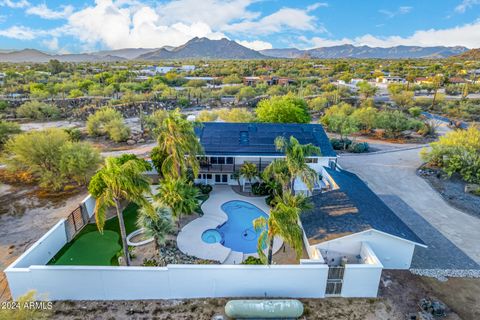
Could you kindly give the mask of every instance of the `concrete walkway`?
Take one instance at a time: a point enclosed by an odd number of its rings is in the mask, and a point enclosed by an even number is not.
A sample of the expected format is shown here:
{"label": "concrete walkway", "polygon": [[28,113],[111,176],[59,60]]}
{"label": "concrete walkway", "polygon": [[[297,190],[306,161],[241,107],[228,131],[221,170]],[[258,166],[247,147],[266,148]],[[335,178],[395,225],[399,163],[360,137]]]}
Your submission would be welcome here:
{"label": "concrete walkway", "polygon": [[[416,175],[416,170],[422,163],[418,149],[407,150],[380,154],[349,157],[340,157],[339,162],[342,167],[357,174],[403,219],[429,246],[432,251],[430,257],[434,258],[435,250],[450,251],[441,255],[445,259],[455,260],[456,256],[452,248],[447,249],[443,236],[454,244],[453,248],[457,247],[478,264],[480,260],[480,219],[460,211],[448,205],[436,191],[432,189],[428,183]],[[412,209],[410,215],[418,214],[424,219],[409,219],[409,215],[405,209],[405,204]],[[420,221],[425,221],[438,231],[438,235],[429,231],[431,226],[419,226]],[[465,261],[465,270],[470,264]],[[461,259],[460,264],[465,260]]]}
{"label": "concrete walkway", "polygon": [[[206,243],[201,238],[204,231],[215,228],[228,220],[228,216],[220,207],[226,202],[234,200],[239,200],[251,203],[256,206],[264,212],[269,214],[269,208],[265,201],[265,197],[248,197],[240,195],[232,190],[230,186],[224,185],[214,186],[214,187],[208,199],[202,205],[203,216],[192,221],[183,227],[177,237],[177,244],[179,249],[186,254],[194,256],[198,258],[218,261],[224,264],[240,264],[247,256],[253,256],[258,257],[258,254],[243,254],[243,252],[237,252],[225,247],[219,243]],[[281,248],[283,241],[279,238],[274,238],[273,253],[277,252]]]}

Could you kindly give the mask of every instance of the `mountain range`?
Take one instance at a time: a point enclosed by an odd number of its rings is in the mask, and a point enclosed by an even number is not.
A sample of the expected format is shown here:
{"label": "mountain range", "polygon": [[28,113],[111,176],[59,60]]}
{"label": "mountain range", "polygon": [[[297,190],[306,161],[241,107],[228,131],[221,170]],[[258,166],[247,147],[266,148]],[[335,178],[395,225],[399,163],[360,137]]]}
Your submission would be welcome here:
{"label": "mountain range", "polygon": [[109,62],[129,60],[155,61],[160,60],[203,59],[258,59],[281,58],[317,58],[326,59],[349,58],[377,58],[392,59],[415,58],[445,58],[462,54],[469,50],[464,47],[446,47],[442,46],[430,47],[408,46],[398,46],[386,48],[363,46],[344,45],[303,50],[294,48],[272,49],[257,51],[248,48],[228,39],[212,40],[205,38],[194,38],[178,47],[165,46],[161,48],[131,48],[75,54],[52,54],[33,49],[26,49],[17,51],[7,50],[0,50],[0,62],[25,62],[44,63],[52,59],[56,59],[63,62]]}

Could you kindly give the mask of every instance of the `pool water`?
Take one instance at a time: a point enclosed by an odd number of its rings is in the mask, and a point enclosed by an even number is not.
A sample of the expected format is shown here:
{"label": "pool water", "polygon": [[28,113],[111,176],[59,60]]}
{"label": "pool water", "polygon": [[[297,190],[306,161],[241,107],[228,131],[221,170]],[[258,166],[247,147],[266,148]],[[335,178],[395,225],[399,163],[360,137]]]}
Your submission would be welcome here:
{"label": "pool water", "polygon": [[218,230],[214,229],[209,229],[202,233],[202,240],[206,243],[212,244],[213,243],[218,243],[222,241],[222,236]]}
{"label": "pool water", "polygon": [[253,221],[261,216],[268,220],[268,215],[253,204],[243,201],[237,200],[224,203],[221,207],[228,217],[227,221],[215,229],[206,230],[202,236],[203,242],[212,243],[213,232],[217,232],[220,238],[218,242],[222,243],[226,247],[238,252],[242,252],[248,254],[257,252],[257,244],[260,233],[255,231],[253,225]]}

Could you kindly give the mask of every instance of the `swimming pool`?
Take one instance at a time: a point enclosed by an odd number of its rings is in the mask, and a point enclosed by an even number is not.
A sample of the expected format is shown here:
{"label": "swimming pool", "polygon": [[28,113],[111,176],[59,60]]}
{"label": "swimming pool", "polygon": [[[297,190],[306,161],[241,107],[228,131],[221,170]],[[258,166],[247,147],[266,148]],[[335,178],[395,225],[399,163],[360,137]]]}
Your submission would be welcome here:
{"label": "swimming pool", "polygon": [[224,203],[221,207],[223,211],[227,214],[228,220],[214,229],[206,230],[202,235],[203,242],[212,243],[219,242],[224,246],[238,252],[242,252],[248,254],[257,252],[257,245],[259,233],[256,232],[253,227],[253,220],[262,217],[268,219],[268,215],[253,204],[239,200],[235,200]]}

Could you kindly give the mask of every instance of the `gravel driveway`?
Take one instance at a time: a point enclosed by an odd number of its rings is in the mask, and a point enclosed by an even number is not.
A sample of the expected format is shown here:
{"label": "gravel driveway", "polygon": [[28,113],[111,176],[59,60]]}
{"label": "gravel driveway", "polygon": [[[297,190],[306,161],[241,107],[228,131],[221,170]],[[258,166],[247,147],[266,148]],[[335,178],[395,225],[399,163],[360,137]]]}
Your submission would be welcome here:
{"label": "gravel driveway", "polygon": [[429,269],[433,267],[453,269],[480,269],[480,219],[467,214],[451,207],[424,180],[416,175],[416,170],[422,163],[419,154],[419,149],[407,150],[377,154],[344,156],[339,159],[339,163],[343,168],[359,175],[391,208],[428,245],[430,250],[417,250],[411,267]]}

